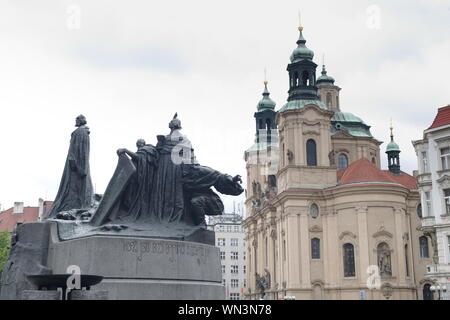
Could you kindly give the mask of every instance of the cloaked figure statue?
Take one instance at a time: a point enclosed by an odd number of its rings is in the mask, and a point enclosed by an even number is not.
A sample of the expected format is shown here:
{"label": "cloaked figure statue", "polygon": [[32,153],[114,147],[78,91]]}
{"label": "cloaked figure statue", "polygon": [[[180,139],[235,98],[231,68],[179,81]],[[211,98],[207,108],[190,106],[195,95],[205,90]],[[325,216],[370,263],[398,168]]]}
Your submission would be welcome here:
{"label": "cloaked figure statue", "polygon": [[99,203],[87,212],[73,215],[59,214],[56,218],[74,220],[74,224],[60,224],[60,236],[66,239],[97,232],[120,232],[124,235],[137,235],[177,239],[191,239],[198,242],[202,230],[206,231],[205,215],[223,215],[224,207],[219,195],[214,192],[212,187],[218,192],[229,195],[239,195],[244,191],[241,185],[242,181],[239,175],[233,177],[208,167],[200,165],[196,160],[192,146],[187,137],[181,134],[181,123],[176,114],[169,124],[170,131],[169,135],[158,135],[156,146],[146,144],[142,138],[137,141],[137,151],[133,152],[123,148],[117,150],[118,160],[116,169]]}
{"label": "cloaked figure statue", "polygon": [[86,126],[87,122],[85,115],[79,115],[76,119],[76,125],[77,129],[72,132],[71,136],[70,145],[65,165],[58,192],[51,210],[48,217],[53,218],[57,217],[58,213],[65,212],[75,209],[88,210],[91,206],[93,202],[93,188],[90,174],[89,157],[90,147],[89,128]]}

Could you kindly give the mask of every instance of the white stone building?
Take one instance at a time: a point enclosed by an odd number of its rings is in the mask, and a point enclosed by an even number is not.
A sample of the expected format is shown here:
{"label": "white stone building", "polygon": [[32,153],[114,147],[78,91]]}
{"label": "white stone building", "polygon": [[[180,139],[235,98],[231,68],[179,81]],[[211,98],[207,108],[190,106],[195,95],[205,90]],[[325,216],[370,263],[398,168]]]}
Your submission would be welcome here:
{"label": "white stone building", "polygon": [[214,230],[215,234],[216,246],[220,248],[220,254],[223,284],[225,287],[227,300],[239,300],[243,299],[246,286],[246,279],[245,246],[244,240],[245,232],[241,224],[242,220],[242,216],[235,214],[225,214],[220,216],[210,216],[208,225],[209,229]]}
{"label": "white stone building", "polygon": [[417,155],[419,172],[417,177],[421,198],[421,205],[418,209],[418,213],[422,216],[422,231],[430,238],[433,245],[433,264],[427,265],[427,276],[435,281],[435,285],[431,286],[431,290],[435,292],[434,299],[448,299],[448,293],[444,292],[444,287],[450,289],[449,278],[450,280],[450,105],[438,109],[438,112],[431,126],[424,131],[422,140],[412,141],[414,147]]}

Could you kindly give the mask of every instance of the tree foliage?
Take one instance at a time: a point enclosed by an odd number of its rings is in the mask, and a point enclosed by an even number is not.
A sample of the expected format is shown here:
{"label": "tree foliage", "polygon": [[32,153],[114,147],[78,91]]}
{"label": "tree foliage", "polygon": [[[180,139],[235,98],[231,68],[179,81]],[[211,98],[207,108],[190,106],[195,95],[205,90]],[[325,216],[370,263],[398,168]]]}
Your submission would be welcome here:
{"label": "tree foliage", "polygon": [[11,236],[9,232],[7,231],[4,231],[0,232],[0,275],[2,269],[8,258],[10,246],[10,240]]}

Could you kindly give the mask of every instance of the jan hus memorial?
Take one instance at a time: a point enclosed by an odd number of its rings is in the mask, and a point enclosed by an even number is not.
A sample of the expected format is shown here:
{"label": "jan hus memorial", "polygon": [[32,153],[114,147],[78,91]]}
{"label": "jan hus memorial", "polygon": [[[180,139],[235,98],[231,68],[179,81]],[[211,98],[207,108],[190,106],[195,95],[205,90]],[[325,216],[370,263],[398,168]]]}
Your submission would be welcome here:
{"label": "jan hus memorial", "polygon": [[[85,116],[81,115],[76,118],[75,129],[71,135],[70,144],[58,192],[53,207],[45,221],[21,224],[14,231],[9,258],[2,272],[0,299],[50,299],[57,296],[58,281],[72,270],[80,276],[81,286],[68,291],[77,298],[128,299],[223,299],[225,295],[220,268],[219,249],[214,246],[214,232],[206,229],[205,215],[223,215],[224,206],[217,192],[229,195],[240,195],[243,191],[240,176],[230,176],[198,163],[189,139],[181,133],[181,123],[176,113],[169,125],[170,132],[166,135],[158,135],[156,145],[148,144],[142,139],[138,139],[134,151],[123,148],[117,150],[118,160],[116,168],[103,195],[94,193],[90,173],[89,159],[90,145],[90,133]],[[91,290],[82,290],[95,284]]]}

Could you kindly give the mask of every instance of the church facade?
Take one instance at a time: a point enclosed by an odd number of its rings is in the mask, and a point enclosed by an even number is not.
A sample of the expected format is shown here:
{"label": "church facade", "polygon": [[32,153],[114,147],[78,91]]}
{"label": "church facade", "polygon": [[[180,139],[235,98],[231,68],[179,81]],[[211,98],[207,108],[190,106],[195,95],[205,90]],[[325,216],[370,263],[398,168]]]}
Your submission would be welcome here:
{"label": "church facade", "polygon": [[383,143],[373,137],[367,124],[357,116],[341,110],[339,95],[341,90],[323,66],[321,74],[317,79],[313,51],[306,47],[303,28],[299,26],[299,38],[287,68],[290,85],[286,104],[276,111],[276,103],[271,100],[266,80],[262,98],[255,113],[256,133],[254,144],[245,153],[247,176],[246,218],[243,223],[246,230],[247,299],[281,299],[288,296],[298,299],[433,299],[429,289],[431,281],[425,277],[426,265],[431,263],[431,241],[420,231],[421,221],[417,213],[420,206],[420,197],[415,178],[400,170],[400,147],[395,143],[391,127],[391,138],[385,152],[389,162],[389,170],[382,170],[380,164],[380,147]]}

